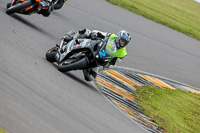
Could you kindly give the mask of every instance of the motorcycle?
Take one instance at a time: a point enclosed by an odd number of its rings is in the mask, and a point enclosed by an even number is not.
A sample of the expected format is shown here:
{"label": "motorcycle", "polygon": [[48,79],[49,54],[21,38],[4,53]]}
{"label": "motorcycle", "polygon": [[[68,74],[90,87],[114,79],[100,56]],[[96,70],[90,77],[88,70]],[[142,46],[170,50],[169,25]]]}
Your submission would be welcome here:
{"label": "motorcycle", "polygon": [[[56,62],[57,64],[58,70],[62,72],[66,72],[74,70],[89,70],[89,69],[101,66],[105,66],[114,56],[117,50],[116,45],[110,38],[106,38],[103,40],[99,39],[95,40],[91,39],[72,39],[73,37],[68,34],[61,39],[61,41],[60,45],[58,45],[50,49],[46,52],[46,59],[50,62]],[[72,40],[67,43],[65,43],[69,40]]]}
{"label": "motorcycle", "polygon": [[43,12],[44,17],[45,16],[48,16],[50,14],[51,6],[53,5],[54,1],[50,0],[13,0],[12,3],[7,3],[7,7],[6,12],[8,14],[18,13],[28,15],[35,13],[38,13]]}

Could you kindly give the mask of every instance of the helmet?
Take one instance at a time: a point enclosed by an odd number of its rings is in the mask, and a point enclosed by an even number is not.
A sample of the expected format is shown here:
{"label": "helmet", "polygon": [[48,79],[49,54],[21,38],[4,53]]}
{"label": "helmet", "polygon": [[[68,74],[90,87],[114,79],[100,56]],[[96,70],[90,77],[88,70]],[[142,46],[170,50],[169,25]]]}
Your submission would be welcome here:
{"label": "helmet", "polygon": [[124,30],[122,30],[118,32],[116,36],[115,41],[117,48],[120,49],[126,46],[127,46],[131,39],[131,38],[130,34],[126,31]]}

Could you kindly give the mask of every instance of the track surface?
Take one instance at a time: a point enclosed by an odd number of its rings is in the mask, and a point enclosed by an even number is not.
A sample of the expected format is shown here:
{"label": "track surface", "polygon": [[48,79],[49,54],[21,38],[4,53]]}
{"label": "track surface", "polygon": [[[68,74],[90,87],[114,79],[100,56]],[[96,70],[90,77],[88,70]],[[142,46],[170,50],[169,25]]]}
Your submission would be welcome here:
{"label": "track surface", "polygon": [[143,129],[126,117],[106,100],[90,83],[85,81],[81,71],[75,71],[64,74],[59,72],[56,67],[45,60],[45,54],[46,50],[55,45],[66,32],[72,29],[77,30],[84,27],[92,29],[98,29],[104,31],[117,32],[121,29],[129,30],[133,38],[132,44],[128,46],[128,55],[120,65],[149,72],[169,78],[200,88],[199,79],[200,81],[200,42],[168,28],[148,20],[142,17],[108,3],[103,0],[69,0],[61,10],[55,11],[47,18],[40,15],[34,15],[28,16],[15,14],[10,16],[5,14],[5,9],[7,0],[0,0],[0,63],[0,126],[9,132],[18,133],[46,133],[83,132],[92,133],[96,132],[103,133],[113,132],[117,133],[136,132],[145,132]]}

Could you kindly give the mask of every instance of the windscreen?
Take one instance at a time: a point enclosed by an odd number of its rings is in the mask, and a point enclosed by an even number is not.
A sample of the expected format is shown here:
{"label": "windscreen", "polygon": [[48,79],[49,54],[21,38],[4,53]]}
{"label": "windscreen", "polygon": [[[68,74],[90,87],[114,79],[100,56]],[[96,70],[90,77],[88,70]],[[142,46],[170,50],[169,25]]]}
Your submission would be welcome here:
{"label": "windscreen", "polygon": [[106,47],[106,54],[113,56],[115,55],[116,51],[117,47],[116,49],[116,44],[110,39],[108,39]]}

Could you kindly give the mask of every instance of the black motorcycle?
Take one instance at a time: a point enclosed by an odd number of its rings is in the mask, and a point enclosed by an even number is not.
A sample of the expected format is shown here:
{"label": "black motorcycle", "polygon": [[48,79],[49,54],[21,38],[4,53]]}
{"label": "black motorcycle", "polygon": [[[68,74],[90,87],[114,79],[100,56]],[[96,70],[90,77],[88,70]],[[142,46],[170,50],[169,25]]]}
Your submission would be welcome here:
{"label": "black motorcycle", "polygon": [[51,6],[55,3],[51,0],[13,0],[12,3],[7,3],[7,8],[6,13],[9,14],[17,13],[29,15],[35,13],[41,13],[45,16],[48,16],[50,14]]}
{"label": "black motorcycle", "polygon": [[[46,59],[50,62],[56,62],[58,65],[58,70],[62,72],[65,72],[73,70],[82,70],[89,69],[100,66],[105,66],[114,56],[117,50],[116,45],[110,38],[106,38],[103,40],[99,39],[95,40],[91,39],[71,39],[74,37],[68,35],[67,38],[65,35],[61,40],[61,42],[59,46],[58,45],[50,49],[46,52]],[[69,40],[72,40],[67,43],[65,42]]]}

